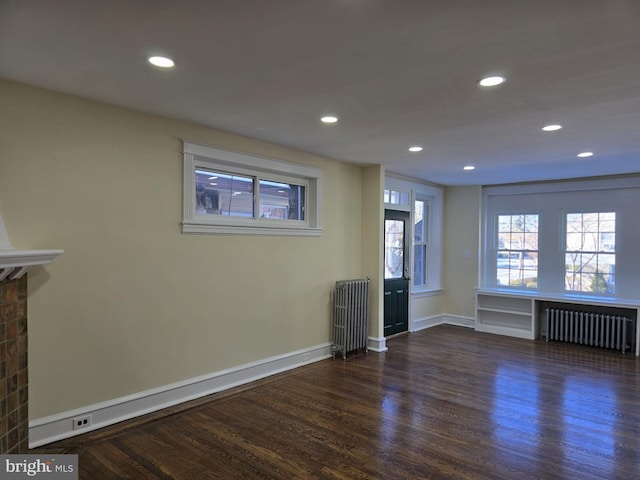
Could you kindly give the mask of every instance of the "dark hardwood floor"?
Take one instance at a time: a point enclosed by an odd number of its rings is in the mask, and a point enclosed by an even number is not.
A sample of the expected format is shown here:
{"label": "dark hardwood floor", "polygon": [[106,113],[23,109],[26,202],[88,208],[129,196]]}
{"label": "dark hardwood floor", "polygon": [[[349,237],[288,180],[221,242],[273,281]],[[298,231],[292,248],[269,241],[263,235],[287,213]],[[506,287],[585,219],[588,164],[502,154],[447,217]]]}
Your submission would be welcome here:
{"label": "dark hardwood floor", "polygon": [[640,477],[640,389],[639,360],[634,356],[577,346],[516,339],[479,333],[461,327],[441,326],[388,340],[389,352],[351,355],[347,360],[326,360],[185,405],[54,444],[33,452],[79,453],[81,479],[332,479],[599,479],[624,479]]}

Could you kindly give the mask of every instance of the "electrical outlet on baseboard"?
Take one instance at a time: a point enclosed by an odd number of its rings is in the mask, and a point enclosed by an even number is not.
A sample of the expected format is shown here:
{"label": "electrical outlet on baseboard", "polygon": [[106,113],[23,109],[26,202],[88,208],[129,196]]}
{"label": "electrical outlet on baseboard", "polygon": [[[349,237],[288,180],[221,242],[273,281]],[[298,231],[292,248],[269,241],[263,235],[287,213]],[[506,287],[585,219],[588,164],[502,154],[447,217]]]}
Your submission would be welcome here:
{"label": "electrical outlet on baseboard", "polygon": [[73,430],[76,430],[86,428],[92,425],[92,416],[90,415],[85,415],[83,416],[77,417],[73,419]]}

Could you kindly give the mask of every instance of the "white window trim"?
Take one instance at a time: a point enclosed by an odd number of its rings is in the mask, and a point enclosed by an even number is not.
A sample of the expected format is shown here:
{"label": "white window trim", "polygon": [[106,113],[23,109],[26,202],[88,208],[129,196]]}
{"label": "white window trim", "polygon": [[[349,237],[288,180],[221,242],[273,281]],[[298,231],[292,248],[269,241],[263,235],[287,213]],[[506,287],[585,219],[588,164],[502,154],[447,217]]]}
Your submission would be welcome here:
{"label": "white window trim", "polygon": [[413,241],[414,235],[414,215],[413,211],[415,199],[426,201],[430,213],[427,219],[427,249],[428,253],[427,276],[427,285],[415,286],[411,280],[410,285],[410,293],[412,298],[416,298],[439,295],[443,292],[442,277],[442,261],[443,227],[444,191],[442,187],[419,182],[409,178],[397,176],[386,173],[384,189],[409,193],[409,205],[390,204],[384,203],[385,209],[397,210],[410,212],[410,224],[411,246],[409,254],[411,277],[414,278],[414,245]]}
{"label": "white window trim", "polygon": [[[488,243],[488,249],[485,254],[487,260],[492,267],[491,273],[487,272],[487,284],[492,286],[489,288],[496,288],[510,290],[537,291],[539,288],[539,281],[536,287],[528,287],[520,285],[498,285],[497,280],[497,262],[499,230],[499,225],[498,220],[499,216],[533,215],[537,215],[539,220],[543,216],[541,210],[523,209],[517,210],[502,210],[495,212],[492,218],[488,219],[491,231]],[[537,235],[538,248],[535,252],[539,257],[540,253],[539,247],[540,243],[540,230],[538,230]],[[540,275],[539,264],[537,274]],[[540,223],[538,228],[540,229]]]}
{"label": "white window trim", "polygon": [[[183,186],[183,211],[182,232],[204,234],[244,234],[302,236],[322,236],[322,171],[314,167],[222,149],[210,146],[184,141]],[[305,221],[268,219],[215,215],[204,215],[196,213],[195,204],[195,171],[199,168],[256,176],[271,180],[295,183],[306,186]]]}
{"label": "white window trim", "polygon": [[[540,218],[538,256],[538,290],[541,294],[572,298],[579,294],[580,298],[605,298],[601,292],[575,292],[565,290],[565,258],[566,214],[575,212],[608,211],[616,213],[616,274],[615,293],[606,294],[607,298],[640,298],[637,290],[636,273],[640,264],[640,255],[636,254],[635,246],[640,225],[635,210],[640,192],[640,176],[635,175],[618,178],[523,184],[519,185],[502,185],[483,187],[481,211],[481,237],[479,279],[480,288],[505,292],[512,289],[496,286],[491,271],[496,261],[492,254],[494,229],[492,220],[496,214],[539,213]],[[514,293],[532,291],[513,288]]]}
{"label": "white window trim", "polygon": [[[429,290],[430,272],[431,261],[430,256],[432,229],[431,213],[432,207],[432,197],[421,194],[413,191],[411,197],[412,210],[411,223],[412,228],[411,237],[411,278],[413,279],[412,286],[413,286],[412,293],[422,293]],[[426,269],[424,274],[427,283],[420,285],[415,285],[416,274],[415,269],[415,249],[416,245],[426,245]],[[415,243],[415,203],[421,200],[424,204],[423,216],[424,220],[423,229],[426,233],[423,241]]]}
{"label": "white window trim", "polygon": [[411,294],[413,298],[423,298],[441,295],[445,290],[442,288],[419,288],[414,290]]}
{"label": "white window trim", "polygon": [[[427,284],[418,286],[413,285],[412,294],[428,294],[434,292],[435,295],[442,291],[442,221],[442,198],[436,191],[414,190],[412,193],[412,205],[418,200],[425,202],[428,213],[426,226],[427,232],[427,269],[426,274]],[[411,261],[412,275],[413,277],[414,232],[412,231],[412,242]],[[412,219],[412,228],[413,230],[413,217]]]}

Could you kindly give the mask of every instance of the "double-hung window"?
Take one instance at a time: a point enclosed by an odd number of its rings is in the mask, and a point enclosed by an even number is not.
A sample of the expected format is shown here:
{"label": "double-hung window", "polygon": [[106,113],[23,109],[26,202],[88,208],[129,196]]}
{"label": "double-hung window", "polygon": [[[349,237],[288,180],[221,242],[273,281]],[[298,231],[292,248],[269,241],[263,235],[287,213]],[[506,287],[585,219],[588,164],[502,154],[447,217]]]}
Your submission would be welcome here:
{"label": "double-hung window", "polygon": [[416,198],[414,205],[414,213],[413,217],[414,225],[413,258],[414,267],[413,270],[413,283],[414,287],[426,287],[428,283],[428,220],[429,210],[427,200]]}
{"label": "double-hung window", "polygon": [[183,233],[236,233],[316,236],[321,234],[321,171],[316,168],[185,142],[184,147],[184,192]]}
{"label": "double-hung window", "polygon": [[389,210],[396,210],[410,213],[411,231],[409,251],[405,252],[411,268],[411,293],[416,298],[440,294],[442,290],[442,260],[444,191],[441,187],[387,175],[385,179],[385,186],[383,191],[384,207]]}
{"label": "double-hung window", "polygon": [[498,225],[496,265],[497,279],[497,285],[504,286],[531,288],[537,288],[538,266],[538,227],[539,219],[538,214],[507,214],[498,216]]}
{"label": "double-hung window", "polygon": [[565,290],[574,292],[615,293],[615,269],[616,263],[615,236],[616,212],[591,212],[589,213],[567,213],[566,218],[565,268]]}

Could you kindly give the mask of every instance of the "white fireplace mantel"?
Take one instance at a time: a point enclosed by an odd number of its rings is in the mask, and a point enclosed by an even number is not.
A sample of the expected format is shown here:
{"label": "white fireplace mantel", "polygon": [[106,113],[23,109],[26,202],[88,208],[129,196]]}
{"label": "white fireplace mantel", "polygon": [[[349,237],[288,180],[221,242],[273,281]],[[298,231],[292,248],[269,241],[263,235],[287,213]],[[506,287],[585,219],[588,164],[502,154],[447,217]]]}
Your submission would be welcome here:
{"label": "white fireplace mantel", "polygon": [[38,265],[42,265],[50,263],[58,256],[63,253],[63,250],[29,250],[7,249],[0,249],[0,282],[6,278],[17,279],[21,278],[32,266]]}
{"label": "white fireplace mantel", "polygon": [[13,248],[10,243],[2,218],[0,213],[0,282],[6,278],[15,279],[19,279],[33,266],[51,263],[55,258],[64,252],[63,250],[22,250]]}

